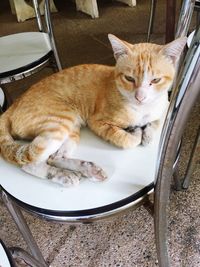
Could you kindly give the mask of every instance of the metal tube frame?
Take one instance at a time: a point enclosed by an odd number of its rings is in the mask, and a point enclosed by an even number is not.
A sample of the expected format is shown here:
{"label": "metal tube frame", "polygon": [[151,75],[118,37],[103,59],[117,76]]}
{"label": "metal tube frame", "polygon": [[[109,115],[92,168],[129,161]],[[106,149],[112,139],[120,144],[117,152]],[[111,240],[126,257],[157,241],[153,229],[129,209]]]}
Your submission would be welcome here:
{"label": "metal tube frame", "polygon": [[[48,267],[48,266],[45,261],[35,240],[34,239],[32,234],[26,222],[20,209],[8,196],[3,190],[1,193],[1,197],[5,205],[12,217],[17,226],[25,241],[34,258],[37,259],[38,263],[39,263],[38,267]],[[31,266],[35,267],[34,265]]]}
{"label": "metal tube frame", "polygon": [[40,10],[38,2],[38,0],[32,0],[33,2],[34,9],[35,13],[36,19],[38,26],[40,32],[44,32],[43,26],[41,18]]}
{"label": "metal tube frame", "polygon": [[150,14],[149,19],[148,29],[147,36],[147,42],[151,41],[150,40],[151,35],[153,27],[154,21],[155,13],[157,2],[157,0],[151,0]]}
{"label": "metal tube frame", "polygon": [[[56,46],[55,41],[53,30],[51,19],[51,15],[50,8],[49,0],[45,0],[45,19],[48,33],[50,40],[51,45],[54,53],[55,60],[57,67],[57,68],[59,71],[62,70],[61,62],[60,61],[57,50]],[[38,0],[33,0],[36,1]]]}
{"label": "metal tube frame", "polygon": [[44,267],[44,265],[43,265],[34,258],[26,251],[20,248],[16,247],[10,247],[9,250],[14,260],[15,259],[21,259],[26,262],[29,266],[38,267]]}
{"label": "metal tube frame", "polygon": [[188,31],[190,24],[193,13],[194,12],[195,0],[184,0],[182,4],[181,10],[180,13],[178,22],[176,31],[175,38],[186,36],[187,36]]}
{"label": "metal tube frame", "polygon": [[160,146],[159,165],[157,171],[157,179],[155,182],[155,197],[154,201],[155,209],[155,214],[154,218],[155,224],[155,233],[159,266],[162,267],[169,267],[170,265],[168,254],[167,235],[167,211],[166,213],[170,191],[171,179],[173,172],[173,163],[176,158],[177,148],[181,139],[189,114],[200,92],[199,88],[200,80],[200,28],[195,34],[194,38],[183,64],[177,84],[174,90],[168,114],[163,132],[162,140]]}
{"label": "metal tube frame", "polygon": [[190,157],[187,167],[185,175],[182,186],[184,190],[185,189],[188,189],[190,183],[190,179],[195,166],[196,161],[196,157],[200,155],[197,152],[199,148],[200,144],[200,126],[199,128],[196,135],[195,142],[194,142]]}

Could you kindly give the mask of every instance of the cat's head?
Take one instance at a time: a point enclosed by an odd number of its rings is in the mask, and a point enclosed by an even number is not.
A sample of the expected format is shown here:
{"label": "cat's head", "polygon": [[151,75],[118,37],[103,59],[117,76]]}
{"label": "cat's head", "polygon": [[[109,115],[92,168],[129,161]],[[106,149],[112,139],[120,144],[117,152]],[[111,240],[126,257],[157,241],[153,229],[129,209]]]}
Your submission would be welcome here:
{"label": "cat's head", "polygon": [[140,105],[153,102],[154,100],[158,98],[169,89],[172,84],[175,74],[175,65],[186,43],[187,39],[186,37],[180,38],[166,45],[159,45],[148,43],[142,43],[133,45],[121,40],[110,33],[108,36],[114,52],[114,56],[116,60],[115,79],[117,87],[121,94],[131,102],[136,105]]}

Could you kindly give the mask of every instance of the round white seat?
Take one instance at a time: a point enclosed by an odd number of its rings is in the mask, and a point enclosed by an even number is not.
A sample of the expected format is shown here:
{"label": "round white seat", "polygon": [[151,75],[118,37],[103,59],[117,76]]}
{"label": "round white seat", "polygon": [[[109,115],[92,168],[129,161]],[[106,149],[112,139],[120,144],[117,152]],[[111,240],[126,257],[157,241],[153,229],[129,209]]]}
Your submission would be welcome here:
{"label": "round white seat", "polygon": [[8,255],[8,252],[5,246],[1,241],[0,239],[0,266],[3,267],[11,267],[13,266],[12,263],[11,257],[9,253]]}
{"label": "round white seat", "polygon": [[103,213],[122,206],[137,200],[153,188],[160,134],[161,129],[156,132],[156,136],[151,144],[145,147],[139,146],[133,149],[120,149],[104,141],[95,135],[88,129],[82,129],[81,134],[81,141],[73,157],[95,162],[107,172],[109,179],[102,182],[94,182],[88,179],[82,179],[78,186],[66,188],[46,180],[32,176],[24,172],[19,168],[0,159],[0,184],[6,192],[20,202],[21,205],[28,205],[32,209],[38,212],[42,211],[52,215],[67,216],[79,216],[83,211],[87,213]]}
{"label": "round white seat", "polygon": [[51,53],[52,49],[50,45],[49,38],[47,33],[39,32],[26,32],[22,33],[13,34],[0,38],[0,79],[16,73],[30,69],[33,64],[38,64],[40,60],[44,60],[47,57],[49,57],[49,53]]}

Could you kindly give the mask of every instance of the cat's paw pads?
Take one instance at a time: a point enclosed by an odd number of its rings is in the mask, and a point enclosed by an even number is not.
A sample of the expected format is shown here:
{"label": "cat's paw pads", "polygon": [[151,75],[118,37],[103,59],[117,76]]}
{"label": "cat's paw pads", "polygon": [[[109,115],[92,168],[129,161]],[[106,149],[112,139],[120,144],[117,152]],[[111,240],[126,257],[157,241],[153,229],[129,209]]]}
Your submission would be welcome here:
{"label": "cat's paw pads", "polygon": [[146,146],[150,144],[152,142],[153,138],[153,130],[151,126],[151,124],[149,124],[143,129],[142,136],[142,140],[141,144],[144,146]]}
{"label": "cat's paw pads", "polygon": [[51,172],[48,173],[47,178],[53,182],[60,184],[65,187],[75,186],[79,185],[79,182],[82,177],[82,174],[78,172],[69,171],[62,169],[56,168],[59,170],[55,173],[51,174]]}
{"label": "cat's paw pads", "polygon": [[91,178],[91,180],[96,181],[103,181],[108,178],[107,175],[103,169],[95,164],[96,163],[86,161],[82,161],[81,166],[82,164],[82,168],[83,166],[85,170],[84,169],[83,174],[87,177]]}

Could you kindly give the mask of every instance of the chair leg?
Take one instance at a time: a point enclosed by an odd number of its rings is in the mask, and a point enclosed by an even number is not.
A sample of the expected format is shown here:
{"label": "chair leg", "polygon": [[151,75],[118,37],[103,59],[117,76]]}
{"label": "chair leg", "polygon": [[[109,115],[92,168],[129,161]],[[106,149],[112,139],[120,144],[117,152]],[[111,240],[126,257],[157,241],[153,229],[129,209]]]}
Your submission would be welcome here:
{"label": "chair leg", "polygon": [[168,179],[162,179],[165,181],[161,181],[158,185],[158,183],[156,183],[154,199],[154,224],[155,234],[157,253],[159,265],[159,267],[168,267],[170,266],[169,261],[168,249],[167,240],[168,240],[167,235],[167,231],[168,227],[167,222],[167,208],[170,191],[170,182],[171,180],[169,175]]}
{"label": "chair leg", "polygon": [[174,185],[174,187],[176,191],[181,191],[182,189],[182,187],[179,175],[178,168],[175,168],[173,175]]}
{"label": "chair leg", "polygon": [[178,163],[180,156],[181,149],[182,143],[182,137],[181,139],[178,146],[177,150],[176,157],[175,161],[173,165],[173,175],[174,187],[176,191],[181,191],[182,189],[182,185],[180,179],[178,168]]}
{"label": "chair leg", "polygon": [[40,267],[48,267],[35,240],[34,239],[32,234],[26,222],[20,209],[9,197],[3,190],[1,194],[2,195],[2,199],[4,203],[11,215],[19,230],[27,244],[27,245],[33,256],[40,264]]}
{"label": "chair leg", "polygon": [[200,10],[197,10],[196,15],[196,26],[197,28],[199,24],[200,26]]}
{"label": "chair leg", "polygon": [[150,14],[149,19],[148,29],[147,36],[147,42],[151,41],[150,40],[150,38],[152,31],[154,22],[155,12],[156,8],[157,0],[151,0]]}
{"label": "chair leg", "polygon": [[11,254],[14,259],[21,259],[26,262],[29,266],[36,267],[40,267],[45,265],[42,265],[27,252],[24,250],[20,248],[16,247],[12,247],[10,248],[9,249],[9,250]]}
{"label": "chair leg", "polygon": [[198,149],[200,149],[200,126],[199,129],[197,133],[196,137],[192,150],[188,164],[182,187],[185,189],[188,189],[190,182],[190,178],[194,169],[197,155],[199,156],[199,153],[197,153]]}

